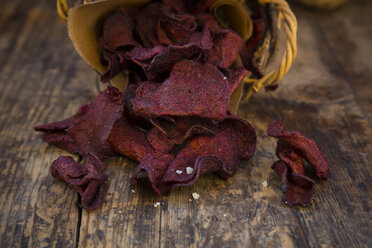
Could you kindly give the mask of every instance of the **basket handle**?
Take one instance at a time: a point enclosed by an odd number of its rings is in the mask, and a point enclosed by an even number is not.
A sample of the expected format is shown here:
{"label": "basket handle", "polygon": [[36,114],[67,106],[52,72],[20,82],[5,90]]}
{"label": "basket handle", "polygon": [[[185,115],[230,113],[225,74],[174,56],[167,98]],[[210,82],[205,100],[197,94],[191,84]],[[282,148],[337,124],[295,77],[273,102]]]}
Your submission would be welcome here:
{"label": "basket handle", "polygon": [[244,83],[252,84],[248,91],[244,96],[243,100],[247,100],[253,92],[258,92],[262,87],[266,87],[272,84],[281,80],[283,76],[287,73],[297,55],[297,21],[295,16],[288,4],[285,0],[258,0],[261,5],[268,4],[275,4],[276,9],[278,13],[278,20],[277,25],[279,30],[281,27],[282,19],[284,19],[284,29],[287,37],[286,44],[286,49],[281,62],[279,68],[268,73],[263,77],[259,79],[252,79],[248,77],[244,79]]}
{"label": "basket handle", "polygon": [[57,11],[61,19],[65,21],[65,22],[67,21],[67,17],[69,8],[67,4],[66,0],[57,0]]}
{"label": "basket handle", "polygon": [[[67,3],[67,0],[57,0],[57,11],[60,17],[63,21],[67,22],[67,18],[69,9],[69,7]],[[86,3],[92,2],[95,0],[80,0],[80,2],[85,4]]]}

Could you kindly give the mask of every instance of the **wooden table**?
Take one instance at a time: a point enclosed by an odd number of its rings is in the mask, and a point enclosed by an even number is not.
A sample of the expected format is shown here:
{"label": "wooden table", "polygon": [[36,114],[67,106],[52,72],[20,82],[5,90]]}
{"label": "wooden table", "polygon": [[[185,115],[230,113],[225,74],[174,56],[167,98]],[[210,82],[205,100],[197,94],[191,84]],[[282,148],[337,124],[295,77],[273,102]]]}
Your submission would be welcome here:
{"label": "wooden table", "polygon": [[[66,184],[51,177],[49,170],[51,162],[65,152],[41,142],[40,135],[31,129],[35,125],[69,117],[82,105],[97,95],[96,75],[77,54],[68,38],[65,24],[56,16],[55,1],[45,0],[26,1],[22,0],[0,1],[0,215],[0,247],[302,247],[372,247],[372,184],[372,73],[372,1],[353,1],[344,8],[331,13],[314,13],[294,5],[299,24],[299,52],[297,60],[277,91],[270,93],[262,92],[241,105],[239,114],[252,123],[258,134],[258,146],[254,157],[243,165],[235,176],[225,181],[212,175],[203,177],[194,186],[176,189],[170,197],[159,198],[148,185],[140,184],[132,194],[129,179],[137,163],[123,158],[111,159],[106,167],[109,177],[107,194],[102,206],[91,213],[79,207],[77,194]],[[271,119],[280,119],[289,130],[298,130],[316,140],[327,156],[330,166],[331,176],[328,181],[317,180],[315,202],[308,208],[288,208],[281,201],[282,194],[279,179],[270,168],[275,159],[275,140],[265,135],[265,130]],[[199,200],[191,199],[192,192],[199,192]],[[160,207],[154,207],[154,203],[162,201]],[[263,187],[264,180],[269,184]]]}

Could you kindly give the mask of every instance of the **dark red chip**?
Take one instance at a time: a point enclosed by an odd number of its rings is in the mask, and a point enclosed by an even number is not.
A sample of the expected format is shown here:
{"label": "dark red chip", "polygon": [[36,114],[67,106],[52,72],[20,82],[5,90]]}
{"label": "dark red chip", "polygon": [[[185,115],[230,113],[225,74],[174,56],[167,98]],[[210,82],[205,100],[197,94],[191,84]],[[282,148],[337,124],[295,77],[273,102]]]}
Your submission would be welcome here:
{"label": "dark red chip", "polygon": [[98,158],[102,160],[113,153],[107,141],[115,122],[120,119],[123,113],[123,102],[121,94],[117,89],[110,87],[103,91],[90,103],[81,107],[77,113],[71,118],[64,121],[52,123],[35,127],[35,131],[41,131],[45,132],[42,138],[46,142],[57,146],[70,152],[77,152],[85,158],[89,153],[95,154]]}
{"label": "dark red chip", "polygon": [[296,131],[285,131],[283,125],[278,121],[273,121],[269,126],[267,131],[267,135],[278,138],[280,142],[284,143],[285,146],[291,148],[296,153],[306,160],[311,165],[315,168],[317,176],[321,178],[328,178],[329,172],[329,167],[325,157],[320,149],[317,145],[314,140],[308,138]]}
{"label": "dark red chip", "polygon": [[130,46],[139,46],[139,44],[133,37],[134,22],[132,17],[126,9],[120,7],[120,10],[109,16],[105,21],[103,29],[103,34],[100,43],[104,48],[109,50],[113,52],[119,48]]}
{"label": "dark red chip", "polygon": [[51,169],[51,173],[53,177],[63,180],[74,187],[74,188],[78,193],[81,197],[81,201],[82,207],[89,210],[93,210],[99,206],[103,200],[104,194],[104,187],[107,175],[103,173],[103,166],[97,158],[90,156],[85,165],[75,161],[72,157],[68,156],[61,156],[52,163]]}
{"label": "dark red chip", "polygon": [[303,175],[299,175],[289,171],[285,162],[280,160],[273,164],[272,169],[281,177],[283,193],[283,200],[287,206],[291,207],[297,204],[303,206],[308,206],[312,202],[313,196],[313,192],[315,188],[315,182],[309,178]]}
{"label": "dark red chip", "polygon": [[193,61],[181,61],[174,65],[169,78],[162,85],[152,84],[143,84],[137,89],[135,97],[131,101],[133,111],[139,115],[145,116],[151,118],[163,116],[195,116],[218,120],[222,120],[225,118],[230,98],[229,86],[228,81],[224,79],[224,75],[215,67],[209,64],[204,65]]}
{"label": "dark red chip", "polygon": [[225,30],[220,30],[215,33],[213,39],[213,48],[206,52],[205,59],[205,63],[210,63],[220,68],[229,68],[236,59],[242,49],[244,45],[244,41],[238,34],[231,30],[223,29]]}

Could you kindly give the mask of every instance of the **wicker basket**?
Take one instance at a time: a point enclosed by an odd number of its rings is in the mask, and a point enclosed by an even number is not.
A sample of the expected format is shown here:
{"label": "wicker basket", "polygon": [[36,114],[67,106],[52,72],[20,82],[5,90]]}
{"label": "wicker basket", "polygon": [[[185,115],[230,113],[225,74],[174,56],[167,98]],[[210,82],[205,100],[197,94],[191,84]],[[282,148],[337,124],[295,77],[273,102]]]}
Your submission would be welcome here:
{"label": "wicker basket", "polygon": [[[297,21],[289,6],[285,0],[257,0],[258,3],[264,6],[267,23],[265,25],[265,29],[263,37],[260,41],[259,45],[255,52],[256,63],[260,69],[265,75],[261,78],[254,78],[251,74],[246,77],[231,97],[230,110],[236,113],[239,103],[242,99],[247,100],[253,92],[257,92],[262,88],[269,86],[279,81],[288,71],[296,56],[297,51],[296,44]],[[137,8],[150,0],[90,0],[79,1],[75,3],[76,7],[69,9],[66,0],[57,0],[57,9],[59,14],[68,24],[68,29],[70,37],[76,49],[83,59],[101,74],[107,69],[101,64],[99,54],[98,38],[100,35],[103,19],[120,6],[126,6],[132,8]],[[211,13],[215,12],[219,8],[227,7],[237,10],[232,17],[235,23],[239,23],[239,26],[229,26],[246,39],[249,38],[252,27],[249,10],[246,6],[242,9],[245,0],[216,0],[211,9]],[[112,80],[112,84],[122,90],[126,87],[127,77],[125,73],[121,73]],[[273,65],[274,57],[275,54],[283,54],[282,58],[277,66]],[[284,47],[283,51],[279,52],[279,47]],[[281,39],[284,35],[286,39]]]}

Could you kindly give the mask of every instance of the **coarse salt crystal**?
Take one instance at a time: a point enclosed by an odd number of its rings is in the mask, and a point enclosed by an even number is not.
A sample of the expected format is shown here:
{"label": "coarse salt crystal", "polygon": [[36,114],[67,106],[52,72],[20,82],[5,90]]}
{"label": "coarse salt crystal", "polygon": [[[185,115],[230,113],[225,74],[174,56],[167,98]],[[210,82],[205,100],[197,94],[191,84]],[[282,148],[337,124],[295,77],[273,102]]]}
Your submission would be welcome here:
{"label": "coarse salt crystal", "polygon": [[159,206],[160,206],[161,203],[160,202],[156,202],[154,205],[155,208]]}
{"label": "coarse salt crystal", "polygon": [[192,192],[192,196],[195,200],[198,199],[199,199],[200,195],[198,193],[194,192],[193,194]]}
{"label": "coarse salt crystal", "polygon": [[133,193],[135,193],[135,190],[133,189],[130,191]]}
{"label": "coarse salt crystal", "polygon": [[226,77],[222,78],[225,80],[228,78]]}
{"label": "coarse salt crystal", "polygon": [[121,212],[123,211],[119,211],[119,214],[123,213]]}
{"label": "coarse salt crystal", "polygon": [[184,172],[181,170],[176,170],[177,175],[178,174],[182,174]]}
{"label": "coarse salt crystal", "polygon": [[267,181],[266,180],[262,182],[262,185],[265,187],[269,186],[268,185]]}
{"label": "coarse salt crystal", "polygon": [[186,173],[188,174],[192,174],[193,172],[193,168],[191,167],[186,167]]}
{"label": "coarse salt crystal", "polygon": [[227,214],[222,215],[225,217],[227,217]]}

